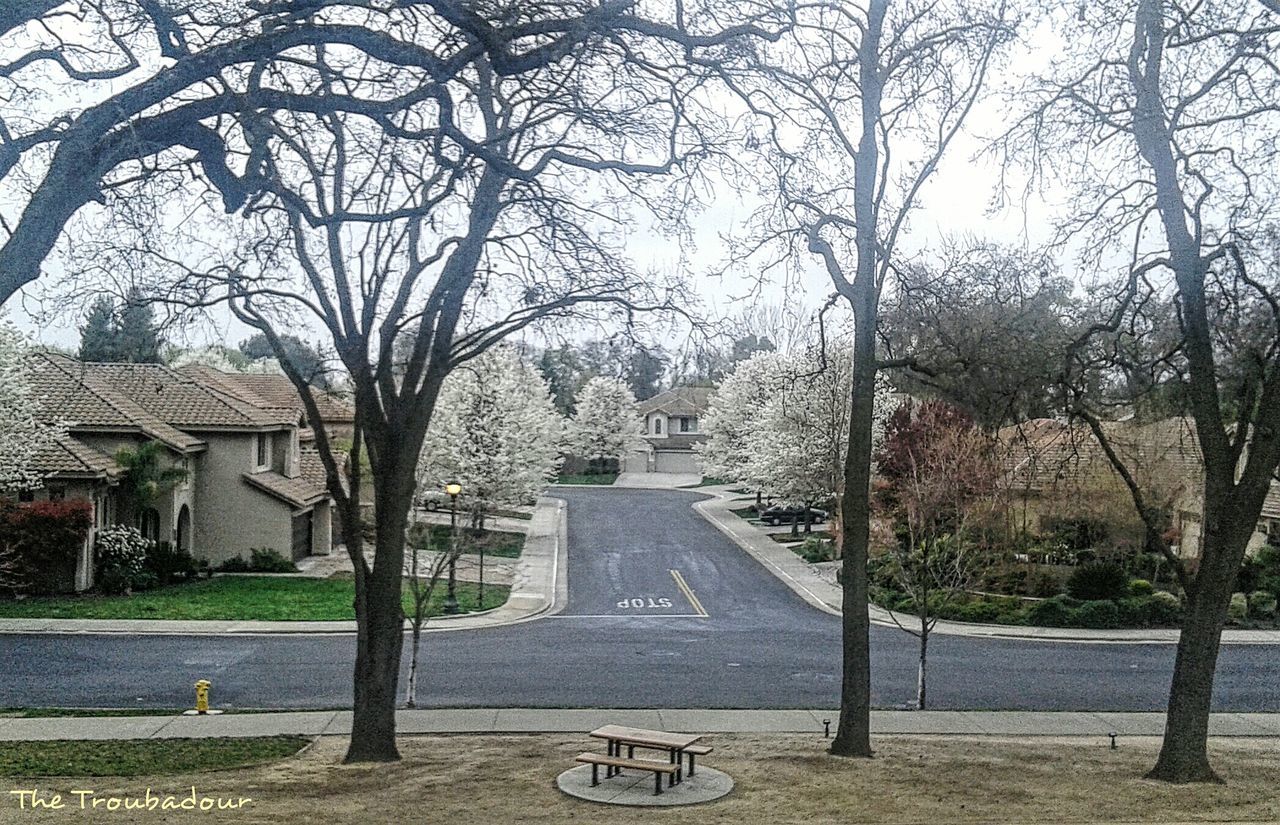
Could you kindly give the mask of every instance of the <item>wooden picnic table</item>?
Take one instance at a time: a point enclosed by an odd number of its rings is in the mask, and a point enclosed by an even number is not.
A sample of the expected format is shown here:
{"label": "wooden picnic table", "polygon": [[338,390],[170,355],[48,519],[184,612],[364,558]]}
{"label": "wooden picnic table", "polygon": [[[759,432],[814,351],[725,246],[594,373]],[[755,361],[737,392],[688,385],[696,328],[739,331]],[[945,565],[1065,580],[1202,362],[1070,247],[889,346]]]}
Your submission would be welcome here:
{"label": "wooden picnic table", "polygon": [[[643,729],[609,724],[589,732],[590,737],[606,739],[607,743],[608,755],[612,757],[621,757],[621,749],[624,744],[628,747],[628,759],[633,758],[635,747],[668,751],[670,763],[676,766],[676,773],[670,777],[669,784],[673,785],[683,781],[683,751],[703,738],[701,734],[685,734]],[[606,776],[612,776],[621,769],[609,767]]]}

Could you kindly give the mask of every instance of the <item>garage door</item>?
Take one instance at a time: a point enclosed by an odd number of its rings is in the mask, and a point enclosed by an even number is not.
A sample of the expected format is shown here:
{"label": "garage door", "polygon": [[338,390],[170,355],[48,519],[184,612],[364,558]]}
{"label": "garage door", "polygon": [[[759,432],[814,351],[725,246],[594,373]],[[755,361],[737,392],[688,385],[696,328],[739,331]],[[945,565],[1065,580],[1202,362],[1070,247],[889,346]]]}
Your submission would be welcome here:
{"label": "garage door", "polygon": [[312,512],[308,512],[294,516],[292,520],[292,559],[296,561],[311,554],[312,538]]}
{"label": "garage door", "polygon": [[657,451],[655,471],[662,473],[699,473],[700,469],[695,454],[691,451]]}

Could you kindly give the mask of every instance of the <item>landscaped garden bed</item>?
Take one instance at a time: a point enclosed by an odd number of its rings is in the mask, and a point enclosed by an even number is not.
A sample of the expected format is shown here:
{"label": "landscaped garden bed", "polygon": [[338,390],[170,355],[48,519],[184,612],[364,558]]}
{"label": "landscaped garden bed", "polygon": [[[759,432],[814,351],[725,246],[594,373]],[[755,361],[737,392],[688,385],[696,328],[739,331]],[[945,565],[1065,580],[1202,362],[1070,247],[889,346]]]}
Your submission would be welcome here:
{"label": "landscaped garden bed", "polygon": [[[489,530],[477,532],[461,525],[456,529],[460,554],[479,554],[483,548],[485,555],[513,559],[521,556],[525,540],[524,533]],[[407,539],[411,545],[427,550],[444,551],[450,549],[454,531],[448,524],[434,524],[418,523],[410,526]]]}
{"label": "landscaped garden bed", "polygon": [[[154,589],[127,596],[84,595],[0,600],[0,618],[116,619],[266,621],[354,621],[354,584],[350,574],[338,574],[328,579],[272,576],[222,576]],[[509,587],[486,584],[484,605],[477,604],[477,586],[469,582],[458,582],[456,592],[460,607],[465,612],[495,608],[506,602]],[[446,594],[442,582],[434,591],[428,615],[439,615]],[[406,590],[403,600],[406,612],[411,612],[412,598]]]}

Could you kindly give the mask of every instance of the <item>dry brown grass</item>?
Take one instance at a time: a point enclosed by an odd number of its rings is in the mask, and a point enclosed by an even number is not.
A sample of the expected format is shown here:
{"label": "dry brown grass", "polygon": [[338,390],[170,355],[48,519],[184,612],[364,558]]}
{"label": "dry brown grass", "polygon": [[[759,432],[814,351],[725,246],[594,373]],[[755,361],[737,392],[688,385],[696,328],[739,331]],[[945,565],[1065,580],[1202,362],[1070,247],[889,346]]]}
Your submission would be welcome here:
{"label": "dry brown grass", "polygon": [[6,792],[0,800],[0,822],[25,823],[103,821],[135,822],[412,823],[459,822],[469,825],[591,823],[730,823],[734,824],[905,823],[986,823],[1280,821],[1280,792],[1276,783],[1279,744],[1266,740],[1215,740],[1214,763],[1228,784],[1173,787],[1140,778],[1153,759],[1159,740],[1123,739],[1119,751],[1108,751],[1105,739],[1021,739],[942,737],[880,737],[875,760],[845,760],[826,755],[823,740],[793,735],[716,735],[708,738],[717,750],[705,763],[730,774],[738,783],[730,796],[706,805],[666,810],[636,810],[586,803],[563,796],[554,786],[555,774],[572,765],[572,755],[595,744],[583,734],[473,737],[406,737],[402,741],[403,762],[389,765],[340,765],[345,739],[324,738],[298,756],[270,766],[214,774],[156,779],[7,780],[9,788],[38,786],[48,792],[90,787],[101,794],[139,795],[149,784],[155,791],[178,792],[194,783],[201,794],[252,797],[255,802],[236,814],[174,812],[162,814],[20,811]]}

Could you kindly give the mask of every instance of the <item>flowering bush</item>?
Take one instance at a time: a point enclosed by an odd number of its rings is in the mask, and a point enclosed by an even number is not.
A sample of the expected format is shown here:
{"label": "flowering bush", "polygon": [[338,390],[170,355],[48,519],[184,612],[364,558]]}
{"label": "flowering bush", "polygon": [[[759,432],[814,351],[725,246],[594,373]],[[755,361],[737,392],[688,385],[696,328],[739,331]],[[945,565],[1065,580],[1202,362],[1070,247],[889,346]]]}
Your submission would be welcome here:
{"label": "flowering bush", "polygon": [[127,593],[134,587],[143,583],[146,559],[154,544],[151,540],[144,538],[136,528],[123,525],[115,525],[100,530],[95,543],[99,588],[108,593]]}

